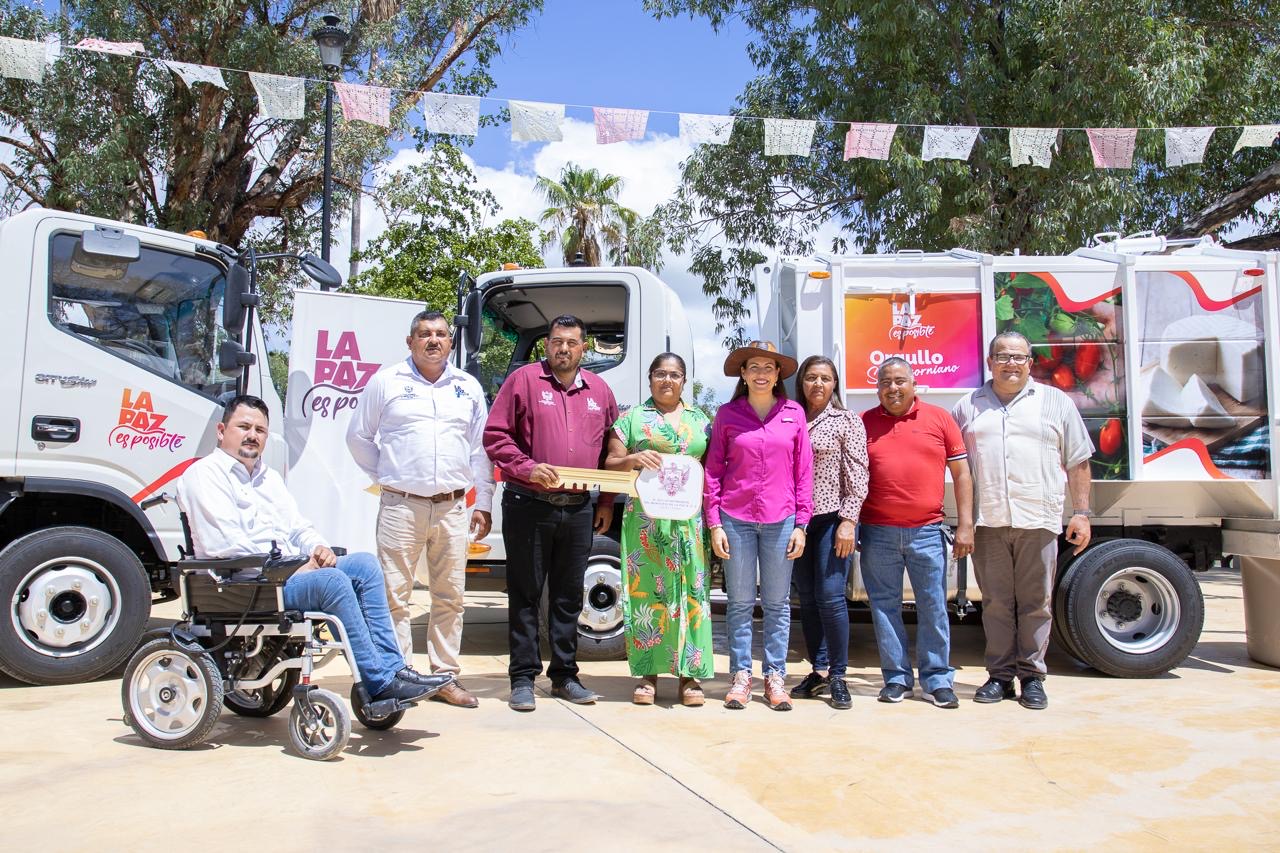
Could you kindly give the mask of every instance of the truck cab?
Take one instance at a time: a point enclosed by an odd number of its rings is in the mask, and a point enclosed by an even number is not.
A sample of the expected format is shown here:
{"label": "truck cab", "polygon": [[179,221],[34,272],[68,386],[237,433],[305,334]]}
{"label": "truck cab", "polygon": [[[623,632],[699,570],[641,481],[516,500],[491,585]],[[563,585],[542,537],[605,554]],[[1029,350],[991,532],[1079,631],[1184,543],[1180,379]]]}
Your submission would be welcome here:
{"label": "truck cab", "polygon": [[[509,373],[542,357],[551,320],[568,313],[584,321],[587,345],[581,366],[605,379],[623,411],[649,397],[647,371],[654,356],[670,350],[683,356],[692,374],[694,367],[692,330],[676,294],[650,271],[633,267],[569,267],[552,269],[506,270],[481,276],[463,297],[460,327],[454,349],[456,363],[478,378],[490,402]],[[607,659],[623,655],[622,584],[618,544],[622,507],[617,509],[613,531],[596,537],[584,583],[584,608],[579,620],[579,655],[586,659]],[[500,493],[494,503],[494,530],[484,542],[492,550],[471,560],[468,583],[501,582],[505,552],[501,535]]]}
{"label": "truck cab", "polygon": [[[281,408],[263,360],[255,364],[245,351],[251,341],[262,342],[262,331],[247,309],[253,301],[247,272],[233,251],[201,238],[57,211],[32,209],[0,222],[0,252],[5,268],[0,333],[9,366],[0,379],[8,403],[0,412],[0,601],[0,670],[31,683],[66,683],[94,678],[118,666],[134,647],[147,621],[153,596],[163,601],[174,596],[170,566],[179,559],[183,534],[176,502],[171,499],[175,480],[193,460],[212,451],[223,403],[240,391],[260,395],[277,414]],[[268,458],[284,461],[283,443]]]}

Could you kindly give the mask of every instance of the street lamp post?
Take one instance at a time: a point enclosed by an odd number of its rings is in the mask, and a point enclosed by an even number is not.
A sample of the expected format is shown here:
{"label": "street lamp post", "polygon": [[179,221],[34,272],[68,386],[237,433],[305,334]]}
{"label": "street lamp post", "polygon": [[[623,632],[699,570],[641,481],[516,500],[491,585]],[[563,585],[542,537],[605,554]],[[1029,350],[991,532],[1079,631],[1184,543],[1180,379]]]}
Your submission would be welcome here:
{"label": "street lamp post", "polygon": [[330,260],[332,185],[333,78],[340,70],[342,63],[342,51],[349,38],[349,34],[338,26],[342,19],[332,11],[321,15],[323,25],[314,30],[311,35],[318,47],[321,64],[326,74],[322,206],[321,258],[326,262]]}

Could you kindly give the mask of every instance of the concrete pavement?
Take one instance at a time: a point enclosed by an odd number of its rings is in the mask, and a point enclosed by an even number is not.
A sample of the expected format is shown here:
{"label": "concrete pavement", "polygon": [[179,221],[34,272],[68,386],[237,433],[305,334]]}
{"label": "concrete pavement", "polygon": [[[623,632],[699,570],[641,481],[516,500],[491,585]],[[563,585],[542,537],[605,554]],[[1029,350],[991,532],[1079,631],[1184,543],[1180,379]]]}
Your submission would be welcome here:
{"label": "concrete pavement", "polygon": [[[836,712],[823,701],[799,701],[791,713],[774,713],[758,698],[746,711],[723,710],[723,625],[718,625],[717,672],[703,709],[677,705],[674,679],[661,678],[656,706],[631,706],[632,679],[624,662],[583,663],[583,682],[605,698],[595,706],[576,707],[551,699],[543,679],[536,712],[520,715],[506,708],[505,599],[496,593],[470,593],[463,653],[464,683],[482,699],[478,710],[458,709],[431,702],[410,711],[397,729],[383,733],[355,729],[343,757],[327,764],[301,760],[288,750],[287,711],[264,721],[224,713],[206,745],[183,753],[149,749],[122,723],[119,676],[84,685],[36,688],[0,680],[0,799],[8,850],[171,850],[186,845],[389,850],[436,848],[456,850],[708,849],[1082,849],[1104,844],[1127,850],[1272,848],[1280,831],[1280,671],[1254,663],[1245,654],[1239,575],[1225,570],[1203,577],[1208,615],[1201,642],[1183,666],[1162,678],[1132,682],[1100,676],[1052,653],[1048,711],[1034,713],[1009,702],[982,707],[967,700],[984,679],[980,625],[958,625],[952,630],[960,710],[944,711],[918,699],[893,706],[875,702],[880,683],[871,625],[853,625],[851,677],[855,708]],[[320,684],[345,696],[351,682],[341,663],[320,671]],[[794,625],[789,684],[806,673],[799,630]],[[415,620],[424,623],[427,592],[418,592]],[[157,611],[157,619],[176,615],[171,605]]]}

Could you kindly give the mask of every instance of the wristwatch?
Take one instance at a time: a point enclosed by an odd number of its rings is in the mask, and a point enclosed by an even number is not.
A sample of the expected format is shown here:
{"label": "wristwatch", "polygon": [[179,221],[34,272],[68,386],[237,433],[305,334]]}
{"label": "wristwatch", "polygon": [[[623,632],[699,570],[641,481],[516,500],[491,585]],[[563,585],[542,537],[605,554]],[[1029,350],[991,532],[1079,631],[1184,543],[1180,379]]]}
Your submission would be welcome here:
{"label": "wristwatch", "polygon": [[799,523],[794,525],[794,529],[797,529],[807,534],[807,523],[799,524]]}
{"label": "wristwatch", "polygon": [[1072,514],[1074,516],[1083,516],[1088,518],[1093,516],[1093,512],[1087,508],[1082,509],[1075,509]]}

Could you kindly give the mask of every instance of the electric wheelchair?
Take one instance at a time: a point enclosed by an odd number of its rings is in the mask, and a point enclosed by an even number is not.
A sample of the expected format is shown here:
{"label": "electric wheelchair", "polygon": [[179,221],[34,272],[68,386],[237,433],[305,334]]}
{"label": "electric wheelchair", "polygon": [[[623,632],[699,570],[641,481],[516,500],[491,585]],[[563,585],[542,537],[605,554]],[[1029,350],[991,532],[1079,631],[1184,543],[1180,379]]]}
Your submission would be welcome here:
{"label": "electric wheelchair", "polygon": [[177,565],[183,620],[171,627],[148,632],[126,666],[121,689],[125,723],[149,745],[164,749],[184,749],[203,743],[211,733],[224,705],[241,716],[266,717],[276,714],[293,700],[288,729],[292,746],[303,757],[316,760],[332,759],[343,750],[351,733],[351,719],[339,695],[310,683],[313,671],[339,653],[346,661],[355,681],[349,699],[356,719],[369,729],[390,730],[415,703],[390,699],[372,703],[361,682],[344,626],[338,618],[321,612],[286,610],[283,601],[283,584],[309,559],[305,556],[283,557],[274,542],[271,553],[225,559],[194,560],[187,518],[182,515],[186,546]]}

